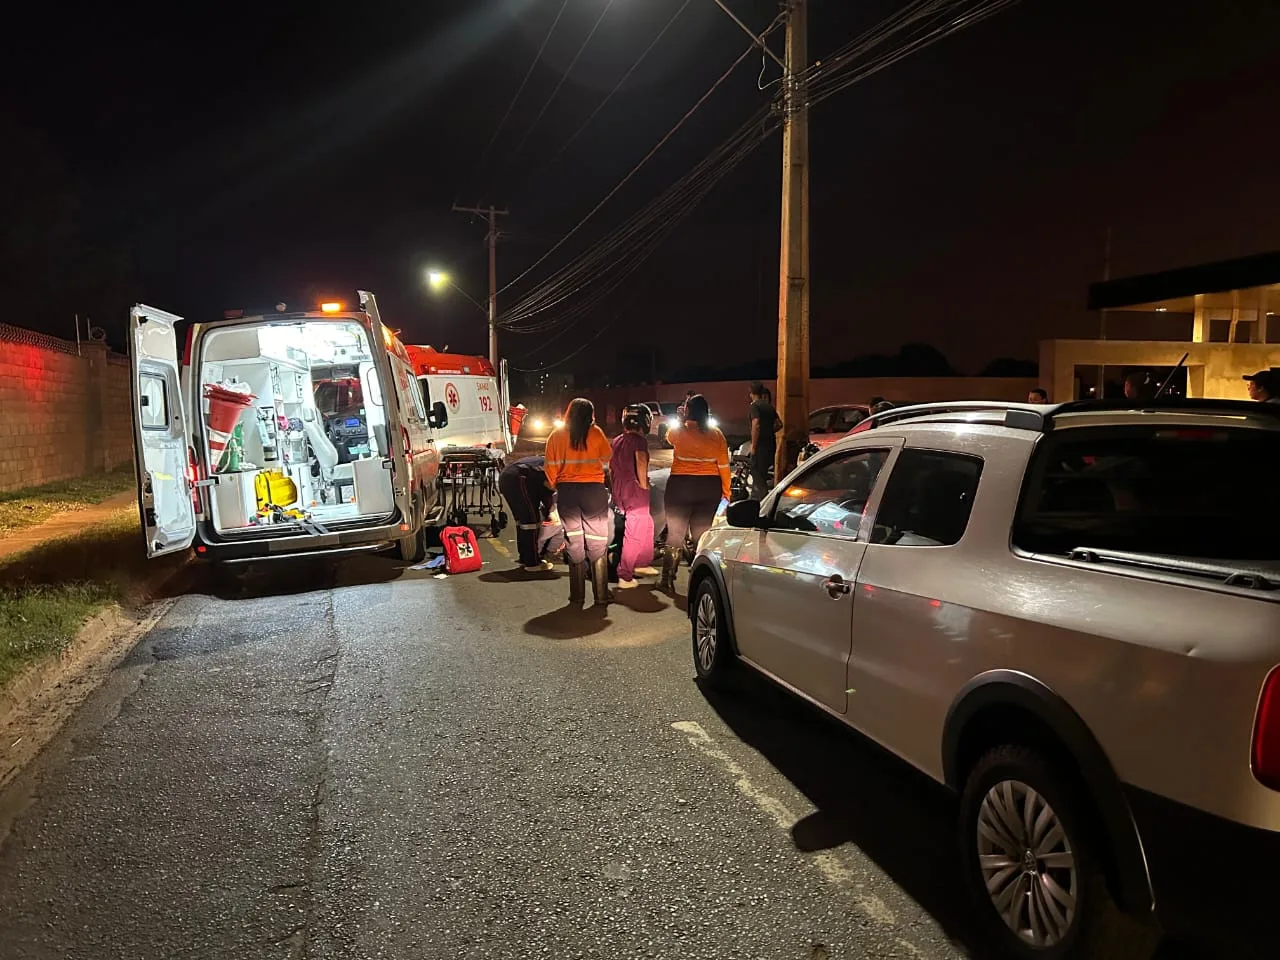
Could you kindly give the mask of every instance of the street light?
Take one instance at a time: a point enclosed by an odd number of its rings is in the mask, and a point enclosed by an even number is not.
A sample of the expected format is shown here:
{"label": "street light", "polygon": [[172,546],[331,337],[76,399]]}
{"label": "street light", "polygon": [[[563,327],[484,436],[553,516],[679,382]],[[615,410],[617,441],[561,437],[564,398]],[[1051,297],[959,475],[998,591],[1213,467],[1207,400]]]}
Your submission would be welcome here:
{"label": "street light", "polygon": [[456,291],[483,313],[488,314],[488,308],[482,304],[455,283],[452,278],[447,272],[435,268],[431,268],[426,271],[426,279],[430,288],[438,293],[442,291],[447,287]]}

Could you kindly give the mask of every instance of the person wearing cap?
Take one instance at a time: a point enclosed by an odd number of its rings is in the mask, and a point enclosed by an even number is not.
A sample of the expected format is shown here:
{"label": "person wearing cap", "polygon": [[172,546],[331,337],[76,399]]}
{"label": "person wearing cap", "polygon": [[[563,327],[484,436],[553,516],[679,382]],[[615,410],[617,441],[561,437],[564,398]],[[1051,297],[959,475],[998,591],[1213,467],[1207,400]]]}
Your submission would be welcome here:
{"label": "person wearing cap", "polygon": [[1280,377],[1275,370],[1267,369],[1242,377],[1248,384],[1249,398],[1255,401],[1266,403],[1280,403]]}

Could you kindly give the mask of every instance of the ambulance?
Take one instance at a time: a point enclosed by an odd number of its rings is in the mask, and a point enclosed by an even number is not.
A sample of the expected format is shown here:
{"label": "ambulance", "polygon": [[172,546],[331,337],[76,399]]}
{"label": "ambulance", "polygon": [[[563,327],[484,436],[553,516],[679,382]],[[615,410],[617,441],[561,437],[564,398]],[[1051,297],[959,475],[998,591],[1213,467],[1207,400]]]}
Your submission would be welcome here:
{"label": "ambulance", "polygon": [[430,346],[407,346],[407,352],[427,403],[443,404],[448,424],[436,433],[443,488],[445,523],[457,526],[474,525],[472,517],[488,518],[492,535],[497,537],[508,521],[497,480],[512,449],[524,408],[509,409],[505,360],[500,375],[487,358],[438,351]]}
{"label": "ambulance", "polygon": [[448,426],[436,432],[437,444],[442,453],[452,448],[486,448],[503,457],[510,453],[512,444],[505,372],[501,377],[487,358],[441,352],[430,346],[408,345],[406,349],[419,384],[428,403],[443,403],[448,415]]}
{"label": "ambulance", "polygon": [[427,528],[442,519],[437,433],[449,428],[447,404],[425,400],[404,344],[380,318],[374,294],[359,290],[357,310],[331,301],[314,310],[290,311],[281,303],[274,313],[245,316],[233,312],[220,321],[191,324],[181,354],[177,342],[178,315],[140,304],[131,309],[132,406],[140,513],[148,556],[157,557],[194,547],[198,557],[226,563],[393,550],[405,561],[419,561],[426,553]]}

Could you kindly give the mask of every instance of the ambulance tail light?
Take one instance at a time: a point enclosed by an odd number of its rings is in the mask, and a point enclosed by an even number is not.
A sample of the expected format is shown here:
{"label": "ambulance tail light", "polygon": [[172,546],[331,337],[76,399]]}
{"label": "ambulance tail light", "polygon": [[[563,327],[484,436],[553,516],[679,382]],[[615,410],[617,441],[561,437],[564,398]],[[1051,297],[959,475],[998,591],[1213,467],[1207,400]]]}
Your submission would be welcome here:
{"label": "ambulance tail light", "polygon": [[193,347],[193,328],[188,327],[185,337],[182,358],[182,367],[190,367]]}
{"label": "ambulance tail light", "polygon": [[1280,791],[1280,665],[1270,672],[1264,684],[1259,701],[1254,730],[1251,760],[1253,773],[1258,782],[1273,790]]}
{"label": "ambulance tail light", "polygon": [[406,458],[410,458],[412,454],[411,437],[406,427],[402,425],[400,429],[403,451]]}
{"label": "ambulance tail light", "polygon": [[198,519],[202,513],[198,484],[203,478],[203,471],[200,465],[196,451],[194,447],[188,446],[188,455],[187,477],[192,501],[193,510]]}

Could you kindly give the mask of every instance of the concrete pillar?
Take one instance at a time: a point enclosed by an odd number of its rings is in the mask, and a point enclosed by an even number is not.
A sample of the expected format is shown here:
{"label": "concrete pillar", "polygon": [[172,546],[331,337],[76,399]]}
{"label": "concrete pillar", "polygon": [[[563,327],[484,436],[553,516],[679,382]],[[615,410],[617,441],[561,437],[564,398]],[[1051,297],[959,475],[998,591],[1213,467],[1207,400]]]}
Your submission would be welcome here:
{"label": "concrete pillar", "polygon": [[1203,294],[1196,294],[1194,298],[1194,315],[1192,341],[1197,343],[1206,342],[1208,338],[1208,321],[1205,311]]}
{"label": "concrete pillar", "polygon": [[1232,290],[1232,303],[1228,341],[1230,343],[1236,343],[1238,340],[1238,325],[1240,321],[1240,294],[1239,290]]}
{"label": "concrete pillar", "polygon": [[1256,329],[1257,333],[1257,342],[1263,344],[1268,343],[1268,291],[1266,286],[1258,289],[1258,300]]}
{"label": "concrete pillar", "polygon": [[85,392],[88,402],[83,413],[85,420],[85,463],[89,473],[104,472],[109,468],[106,438],[106,418],[108,407],[108,397],[107,344],[90,340],[82,345],[82,354],[86,367]]}

